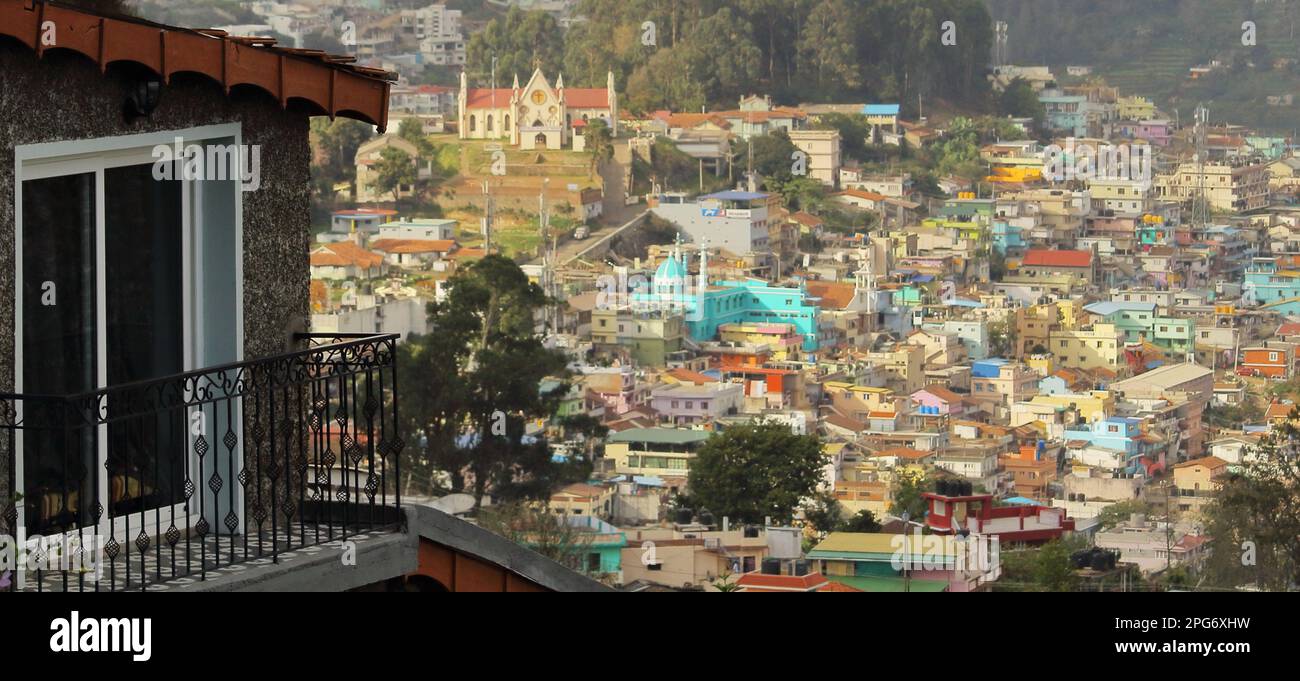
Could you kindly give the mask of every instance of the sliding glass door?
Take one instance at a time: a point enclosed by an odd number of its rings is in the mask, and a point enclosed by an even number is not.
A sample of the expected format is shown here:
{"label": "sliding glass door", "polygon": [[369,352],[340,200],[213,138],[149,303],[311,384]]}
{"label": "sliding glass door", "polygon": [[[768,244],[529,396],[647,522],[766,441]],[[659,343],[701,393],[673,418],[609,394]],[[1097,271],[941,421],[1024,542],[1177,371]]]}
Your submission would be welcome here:
{"label": "sliding glass door", "polygon": [[[222,125],[177,132],[19,146],[16,151],[15,389],[21,396],[17,467],[21,519],[29,534],[71,532],[94,525],[120,540],[188,530],[200,515],[243,523],[242,490],[229,478],[220,499],[186,498],[187,491],[212,486],[207,473],[200,473],[197,451],[210,449],[218,432],[224,443],[219,452],[208,451],[205,472],[216,466],[231,477],[240,469],[242,444],[240,407],[202,415],[193,382],[154,380],[242,359],[241,192],[236,179],[191,177],[156,171],[157,149],[182,137],[185,144],[239,146],[238,125]],[[96,394],[99,402],[70,406],[63,396]]]}

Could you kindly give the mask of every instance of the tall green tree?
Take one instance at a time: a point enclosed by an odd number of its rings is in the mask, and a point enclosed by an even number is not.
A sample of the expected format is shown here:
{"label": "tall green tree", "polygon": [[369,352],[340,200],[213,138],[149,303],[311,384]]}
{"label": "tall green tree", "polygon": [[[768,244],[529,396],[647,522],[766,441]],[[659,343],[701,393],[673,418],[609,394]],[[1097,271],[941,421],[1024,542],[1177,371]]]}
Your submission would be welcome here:
{"label": "tall green tree", "polygon": [[774,522],[788,522],[804,500],[813,496],[823,476],[826,459],[818,439],[810,435],[796,435],[785,425],[773,423],[752,423],[733,427],[715,434],[700,447],[689,473],[688,484],[694,502],[718,515],[743,523],[758,523],[770,516]]}
{"label": "tall green tree", "polygon": [[1210,556],[1207,563],[1207,576],[1215,584],[1226,587],[1250,585],[1269,590],[1295,589],[1300,582],[1300,430],[1292,420],[1276,426],[1273,432],[1258,445],[1253,457],[1223,479],[1213,501],[1204,511],[1205,532],[1210,538]]}
{"label": "tall green tree", "polygon": [[407,382],[403,392],[403,409],[412,441],[425,440],[426,466],[447,473],[452,491],[469,491],[479,503],[490,492],[507,499],[545,498],[556,485],[585,478],[590,469],[590,461],[555,464],[544,439],[524,436],[527,421],[552,417],[569,386],[565,380],[544,394],[539,387],[544,377],[567,377],[564,354],[544,347],[534,322],[550,300],[510,259],[491,254],[452,277],[446,301],[430,305],[431,334],[411,340],[412,349],[398,357]]}
{"label": "tall green tree", "polygon": [[564,57],[564,34],[552,14],[542,11],[525,11],[514,6],[502,17],[491,20],[484,29],[472,35],[467,46],[466,62],[472,82],[490,87],[493,57],[497,58],[496,71],[496,87],[509,87],[514,77],[518,74],[522,85],[539,65],[550,78],[560,72]]}
{"label": "tall green tree", "polygon": [[584,135],[586,149],[590,157],[590,165],[589,174],[594,175],[598,172],[601,165],[613,159],[615,152],[612,133],[609,126],[602,119],[595,119],[588,122]]}
{"label": "tall green tree", "polygon": [[932,492],[934,488],[934,480],[928,475],[923,475],[906,471],[899,471],[894,477],[892,492],[893,500],[890,507],[890,514],[901,517],[903,513],[907,513],[909,519],[919,521],[925,516],[928,510],[928,503],[921,495],[927,492]]}
{"label": "tall green tree", "polygon": [[401,192],[404,187],[414,188],[418,178],[418,172],[415,159],[395,147],[388,147],[381,152],[380,159],[374,164],[374,175],[373,186],[377,192],[392,194],[394,202],[399,201]]}

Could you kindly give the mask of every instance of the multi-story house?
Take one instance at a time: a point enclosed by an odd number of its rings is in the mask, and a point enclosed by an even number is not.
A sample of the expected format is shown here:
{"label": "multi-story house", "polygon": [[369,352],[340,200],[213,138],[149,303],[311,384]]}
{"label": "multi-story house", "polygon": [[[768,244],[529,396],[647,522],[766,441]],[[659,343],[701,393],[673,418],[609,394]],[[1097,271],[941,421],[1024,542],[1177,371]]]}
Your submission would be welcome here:
{"label": "multi-story house", "polygon": [[1059,329],[1051,332],[1049,350],[1055,358],[1057,366],[1081,369],[1094,369],[1101,368],[1119,373],[1124,368],[1124,334],[1116,325],[1100,323],[1075,329]]}
{"label": "multi-story house", "polygon": [[1219,162],[1205,164],[1202,170],[1194,163],[1182,163],[1172,174],[1156,176],[1156,197],[1184,201],[1190,201],[1203,191],[1209,206],[1215,210],[1234,212],[1258,210],[1268,205],[1269,186],[1269,172],[1267,166],[1255,164],[1236,165]]}
{"label": "multi-story house", "polygon": [[621,474],[662,476],[673,492],[683,490],[690,465],[698,449],[710,435],[697,429],[653,428],[635,428],[611,434],[606,440],[605,457],[613,461],[614,471]]}
{"label": "multi-story house", "polygon": [[698,385],[686,383],[664,384],[653,388],[651,392],[651,405],[664,422],[679,426],[706,424],[722,416],[739,413],[743,399],[743,385],[736,383],[711,382]]}

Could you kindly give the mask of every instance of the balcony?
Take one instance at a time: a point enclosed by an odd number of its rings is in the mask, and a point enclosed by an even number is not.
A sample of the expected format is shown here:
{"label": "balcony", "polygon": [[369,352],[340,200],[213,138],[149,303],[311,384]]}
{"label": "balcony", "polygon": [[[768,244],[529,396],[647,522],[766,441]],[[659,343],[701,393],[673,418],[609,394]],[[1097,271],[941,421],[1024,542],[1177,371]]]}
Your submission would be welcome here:
{"label": "balcony", "polygon": [[66,396],[0,394],[0,458],[7,476],[0,488],[0,530],[27,548],[26,560],[8,586],[11,590],[112,591],[168,589],[170,585],[198,583],[245,564],[278,564],[290,552],[399,529],[401,439],[398,434],[398,395],[395,368],[397,335],[299,334],[294,352]]}

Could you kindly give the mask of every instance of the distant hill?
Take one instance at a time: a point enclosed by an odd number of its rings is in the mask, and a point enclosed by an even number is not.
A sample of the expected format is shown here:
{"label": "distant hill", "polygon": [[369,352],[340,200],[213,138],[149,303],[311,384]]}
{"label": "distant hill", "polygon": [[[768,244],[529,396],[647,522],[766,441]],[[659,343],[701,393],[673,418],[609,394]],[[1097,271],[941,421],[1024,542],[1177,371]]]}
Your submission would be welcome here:
{"label": "distant hill", "polygon": [[[1048,64],[1063,77],[1065,65],[1093,65],[1094,73],[1127,94],[1150,96],[1164,109],[1188,118],[1199,101],[1208,103],[1213,121],[1239,123],[1286,135],[1300,127],[1300,96],[1292,107],[1268,106],[1267,96],[1300,92],[1300,3],[1262,0],[984,0],[992,19],[1008,22],[1008,58],[1014,64]],[[1218,59],[1226,67],[1196,81],[1188,78],[1188,67]],[[1255,46],[1243,46],[1243,23],[1255,22]]]}

